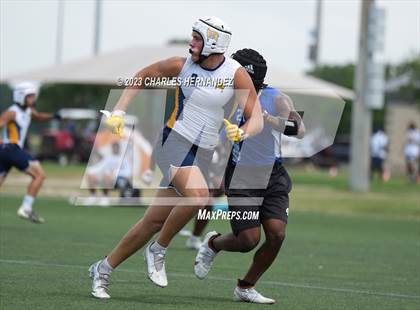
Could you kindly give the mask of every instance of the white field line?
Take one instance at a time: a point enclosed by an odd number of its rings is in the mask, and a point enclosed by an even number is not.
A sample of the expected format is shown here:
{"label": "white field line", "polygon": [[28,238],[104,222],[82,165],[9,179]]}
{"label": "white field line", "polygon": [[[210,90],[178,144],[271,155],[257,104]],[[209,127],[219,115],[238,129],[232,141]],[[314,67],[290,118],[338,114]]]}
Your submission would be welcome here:
{"label": "white field line", "polygon": [[[410,295],[394,293],[382,292],[344,288],[328,287],[283,282],[273,281],[259,281],[259,283],[271,286],[278,286],[307,289],[328,291],[346,293],[368,295],[380,296],[397,298],[406,299],[413,299],[420,300],[420,296],[416,295]],[[38,261],[18,260],[14,260],[0,259],[0,263],[7,264],[14,264],[30,266],[50,267],[67,268],[81,269],[86,270],[86,275],[89,266],[73,265],[49,263],[42,262]],[[223,277],[209,276],[208,275],[207,279],[216,281],[231,282],[235,282],[235,280]],[[171,276],[182,278],[188,278],[195,279],[195,276],[192,274],[176,273],[170,273]],[[123,272],[131,272],[129,273],[139,272],[139,270],[128,269],[122,268],[117,269]]]}

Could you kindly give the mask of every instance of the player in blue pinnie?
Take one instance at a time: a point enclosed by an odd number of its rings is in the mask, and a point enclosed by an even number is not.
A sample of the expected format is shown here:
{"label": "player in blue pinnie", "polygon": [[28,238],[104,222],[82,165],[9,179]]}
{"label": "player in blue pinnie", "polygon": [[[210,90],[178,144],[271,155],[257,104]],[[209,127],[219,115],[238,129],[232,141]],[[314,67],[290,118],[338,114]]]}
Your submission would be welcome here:
{"label": "player in blue pinnie", "polygon": [[[228,198],[229,210],[241,214],[245,212],[259,212],[259,219],[245,219],[241,216],[231,219],[232,233],[221,235],[214,231],[207,234],[197,253],[194,270],[197,277],[201,279],[206,277],[218,252],[222,251],[241,252],[248,252],[254,249],[259,243],[262,225],[265,235],[265,241],[255,253],[252,264],[244,278],[238,280],[237,286],[234,290],[234,299],[238,301],[265,304],[274,304],[275,300],[261,295],[255,288],[256,283],[274,261],[284,240],[289,206],[289,195],[292,185],[287,172],[282,163],[280,144],[282,134],[302,138],[305,131],[301,116],[296,112],[292,100],[285,94],[263,83],[267,70],[266,61],[259,53],[251,49],[242,49],[233,54],[232,58],[238,61],[249,73],[259,96],[264,118],[264,127],[261,133],[244,141],[234,142],[225,175],[225,191]],[[240,108],[233,117],[232,122],[244,123],[245,119]]]}

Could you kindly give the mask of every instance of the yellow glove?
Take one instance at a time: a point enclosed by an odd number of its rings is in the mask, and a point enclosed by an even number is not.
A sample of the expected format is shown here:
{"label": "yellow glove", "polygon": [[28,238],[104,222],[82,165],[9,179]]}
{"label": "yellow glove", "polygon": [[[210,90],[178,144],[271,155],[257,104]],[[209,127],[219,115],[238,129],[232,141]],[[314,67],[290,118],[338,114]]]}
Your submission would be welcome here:
{"label": "yellow glove", "polygon": [[242,129],[241,129],[235,124],[230,123],[227,119],[224,119],[225,130],[226,132],[226,138],[231,141],[236,142],[238,142],[245,139],[247,136]]}
{"label": "yellow glove", "polygon": [[104,110],[100,110],[100,112],[104,114],[107,118],[105,124],[111,129],[112,133],[121,137],[123,136],[124,126],[124,119],[123,117],[125,113],[124,111],[118,110],[111,112]]}

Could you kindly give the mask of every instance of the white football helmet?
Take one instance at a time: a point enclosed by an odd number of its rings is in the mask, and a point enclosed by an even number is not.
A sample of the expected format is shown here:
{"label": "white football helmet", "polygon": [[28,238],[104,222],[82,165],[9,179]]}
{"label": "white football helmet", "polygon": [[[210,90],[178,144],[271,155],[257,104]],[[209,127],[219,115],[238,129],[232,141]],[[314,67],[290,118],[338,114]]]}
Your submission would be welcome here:
{"label": "white football helmet", "polygon": [[231,38],[232,33],[228,25],[220,19],[216,17],[210,16],[200,18],[194,23],[192,29],[201,35],[204,44],[201,53],[201,55],[206,57],[212,54],[221,54],[225,53],[229,45]]}
{"label": "white football helmet", "polygon": [[30,95],[31,94],[35,94],[35,96],[37,96],[38,90],[36,86],[33,83],[29,82],[23,82],[16,85],[13,91],[13,101],[21,106],[24,106],[26,96]]}

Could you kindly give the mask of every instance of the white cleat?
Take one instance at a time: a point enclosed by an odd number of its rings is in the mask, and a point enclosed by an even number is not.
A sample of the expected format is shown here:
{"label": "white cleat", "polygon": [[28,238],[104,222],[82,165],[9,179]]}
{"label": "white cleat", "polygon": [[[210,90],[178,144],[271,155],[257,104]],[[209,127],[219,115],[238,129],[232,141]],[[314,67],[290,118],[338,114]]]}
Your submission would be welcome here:
{"label": "white cleat", "polygon": [[110,199],[108,197],[104,196],[105,197],[99,197],[97,201],[97,205],[103,207],[109,207],[110,205]]}
{"label": "white cleat", "polygon": [[261,304],[274,304],[276,300],[268,298],[267,298],[263,296],[259,293],[253,287],[249,288],[241,288],[237,286],[234,291],[234,301],[241,302],[245,302]]}
{"label": "white cleat", "polygon": [[144,251],[144,258],[146,263],[147,269],[147,273],[148,277],[153,283],[162,288],[167,286],[168,284],[165,268],[165,252],[161,251],[162,252],[155,252],[150,249],[150,247],[153,243],[153,242],[147,246]]}
{"label": "white cleat", "polygon": [[187,229],[184,228],[182,229],[177,233],[181,236],[186,237],[190,237],[192,234],[192,232]]}
{"label": "white cleat", "polygon": [[83,205],[88,206],[92,206],[97,204],[99,200],[98,199],[96,196],[89,196],[91,197],[84,198],[83,201]]}
{"label": "white cleat", "polygon": [[214,259],[217,254],[209,247],[208,243],[210,238],[219,234],[215,231],[207,233],[199,249],[195,260],[194,271],[196,276],[200,279],[204,279],[207,275],[212,265]]}
{"label": "white cleat", "polygon": [[202,243],[199,237],[192,235],[187,239],[186,244],[186,246],[188,249],[199,250],[200,247]]}
{"label": "white cleat", "polygon": [[43,218],[32,211],[27,211],[21,207],[21,208],[18,209],[17,213],[18,217],[31,221],[31,222],[41,224],[45,222],[44,218]]}
{"label": "white cleat", "polygon": [[92,285],[92,289],[91,293],[93,297],[100,299],[108,299],[111,297],[110,296],[107,292],[107,291],[109,284],[109,279],[110,275],[109,274],[101,273],[99,270],[99,266],[102,261],[102,260],[99,261],[90,266],[89,270],[90,274],[90,278],[93,280]]}

